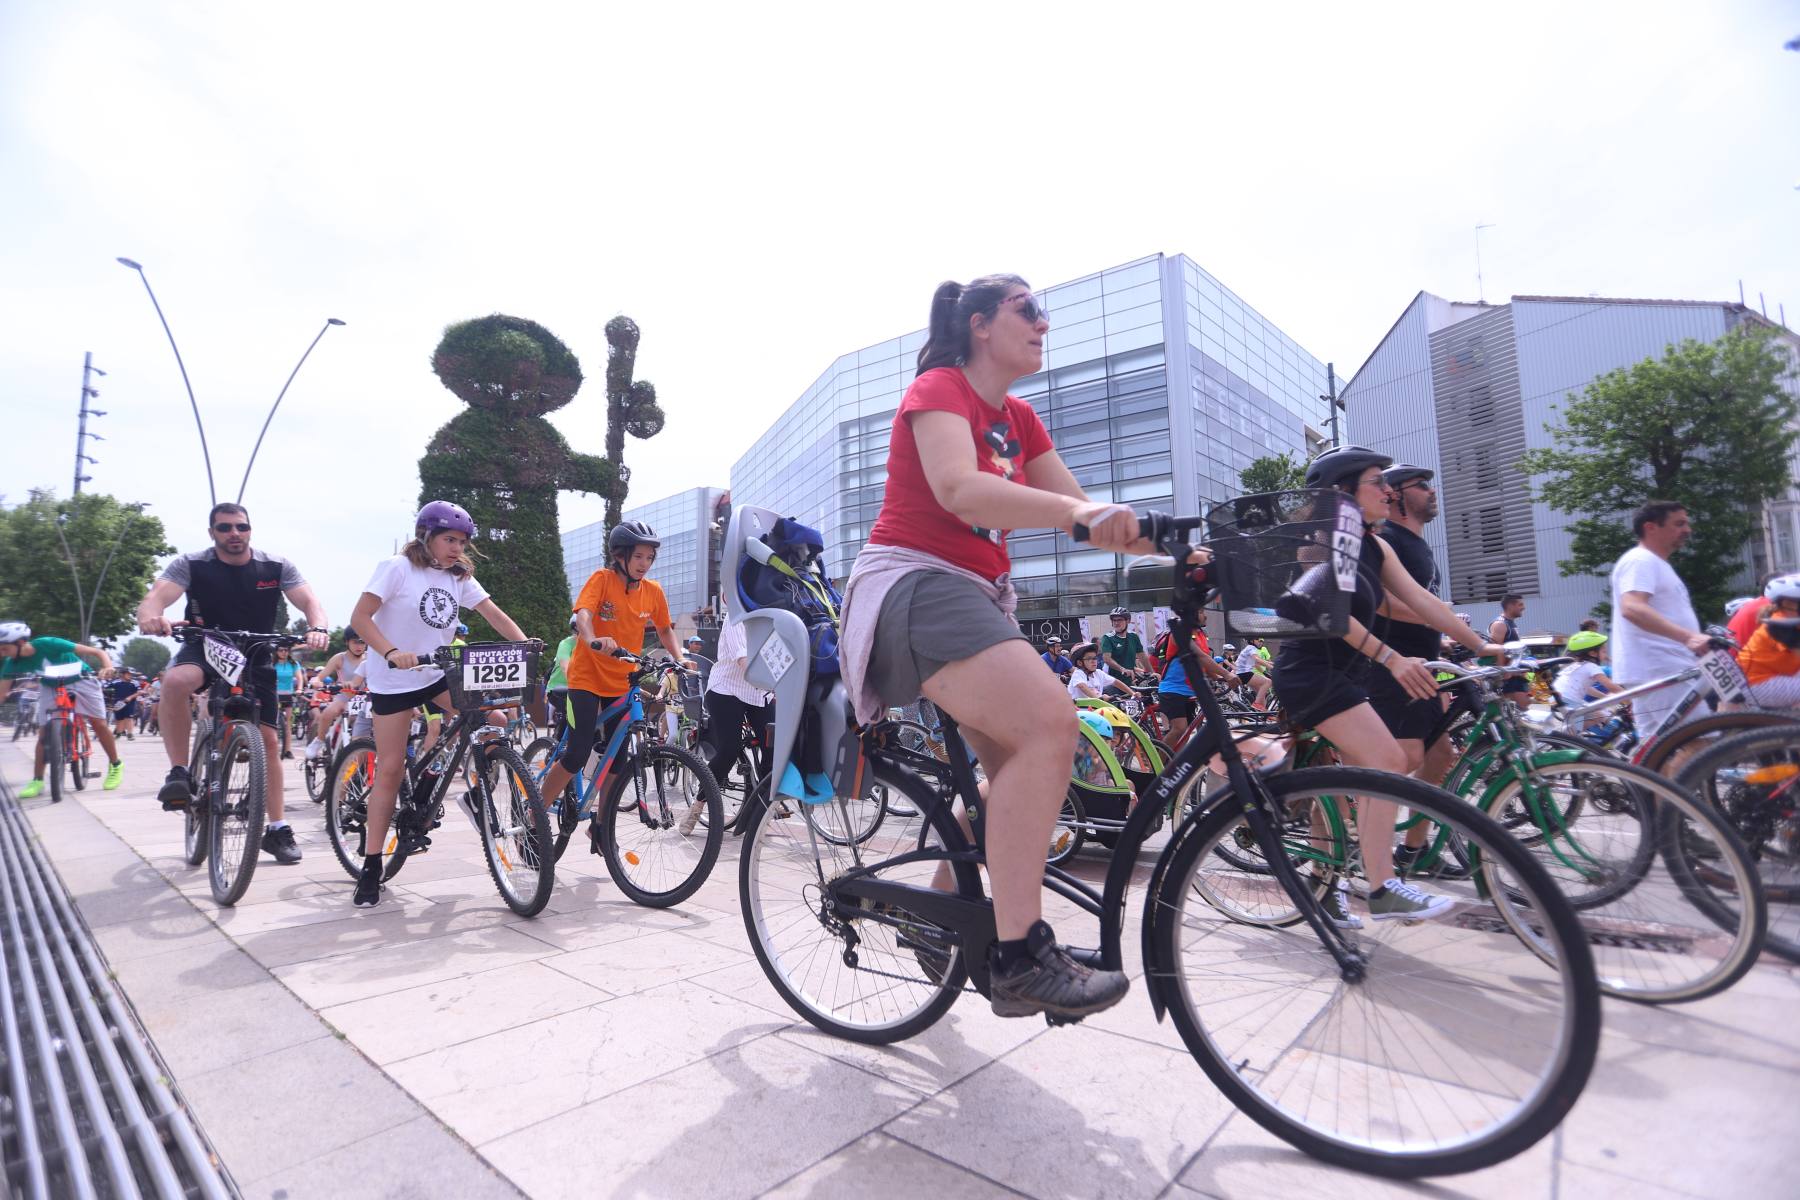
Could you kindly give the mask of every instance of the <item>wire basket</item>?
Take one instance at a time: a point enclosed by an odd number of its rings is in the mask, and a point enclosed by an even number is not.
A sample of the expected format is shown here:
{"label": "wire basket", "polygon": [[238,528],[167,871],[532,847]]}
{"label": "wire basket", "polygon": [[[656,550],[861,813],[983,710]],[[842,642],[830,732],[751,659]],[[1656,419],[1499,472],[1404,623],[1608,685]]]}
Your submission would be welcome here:
{"label": "wire basket", "polygon": [[434,663],[444,670],[446,683],[453,707],[459,711],[476,708],[491,709],[519,706],[537,685],[542,646],[532,642],[493,642],[439,648],[433,656]]}
{"label": "wire basket", "polygon": [[1213,506],[1207,514],[1208,548],[1215,554],[1208,580],[1218,587],[1228,632],[1241,637],[1294,638],[1343,636],[1348,633],[1352,601],[1360,584],[1358,571],[1364,525],[1360,510],[1350,495],[1334,490],[1295,490],[1243,496]]}

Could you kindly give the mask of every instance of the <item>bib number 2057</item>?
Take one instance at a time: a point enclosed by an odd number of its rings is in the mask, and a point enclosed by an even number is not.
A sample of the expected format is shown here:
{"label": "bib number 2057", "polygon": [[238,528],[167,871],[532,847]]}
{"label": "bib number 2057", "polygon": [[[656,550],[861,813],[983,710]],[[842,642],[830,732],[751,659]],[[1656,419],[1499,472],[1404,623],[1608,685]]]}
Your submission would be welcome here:
{"label": "bib number 2057", "polygon": [[510,649],[466,651],[463,666],[463,687],[472,691],[500,691],[521,689],[526,683],[526,657],[524,649]]}

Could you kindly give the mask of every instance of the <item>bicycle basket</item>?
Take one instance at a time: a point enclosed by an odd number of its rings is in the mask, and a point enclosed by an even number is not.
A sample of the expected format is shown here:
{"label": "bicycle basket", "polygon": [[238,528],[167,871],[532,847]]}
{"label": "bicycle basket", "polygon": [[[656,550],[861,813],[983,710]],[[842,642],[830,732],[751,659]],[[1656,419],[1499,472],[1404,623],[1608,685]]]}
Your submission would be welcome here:
{"label": "bicycle basket", "polygon": [[1357,588],[1363,526],[1362,514],[1352,498],[1337,490],[1295,490],[1243,496],[1213,506],[1207,515],[1208,545],[1215,557],[1208,576],[1219,590],[1227,629],[1233,635],[1278,638],[1342,636],[1348,632],[1352,598]]}
{"label": "bicycle basket", "polygon": [[439,648],[433,656],[434,663],[443,669],[452,704],[459,711],[472,708],[492,709],[519,705],[537,683],[541,648],[533,643],[496,642]]}

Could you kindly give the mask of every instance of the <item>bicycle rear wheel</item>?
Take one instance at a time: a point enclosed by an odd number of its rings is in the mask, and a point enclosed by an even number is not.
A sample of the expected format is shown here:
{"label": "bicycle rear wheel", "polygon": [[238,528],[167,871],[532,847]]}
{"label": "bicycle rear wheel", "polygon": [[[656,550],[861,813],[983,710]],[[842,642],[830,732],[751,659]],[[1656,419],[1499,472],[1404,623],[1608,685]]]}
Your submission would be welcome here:
{"label": "bicycle rear wheel", "polygon": [[226,723],[219,759],[219,776],[210,814],[209,876],[213,898],[220,907],[234,906],[248,887],[255,871],[266,815],[265,809],[267,773],[266,751],[260,730],[244,721]]}
{"label": "bicycle rear wheel", "polygon": [[44,732],[45,766],[48,789],[53,803],[59,803],[63,800],[65,751],[64,737],[66,726],[61,720],[52,719],[47,725]]}
{"label": "bicycle rear wheel", "polygon": [[[1448,793],[1408,778],[1352,768],[1317,767],[1262,781],[1278,813],[1324,797],[1351,795],[1391,801],[1446,827],[1501,873],[1509,888],[1496,895],[1482,890],[1475,879],[1434,882],[1459,908],[1438,921],[1377,920],[1371,913],[1343,936],[1361,955],[1360,977],[1342,968],[1310,925],[1250,924],[1210,903],[1198,877],[1224,862],[1210,850],[1245,814],[1236,799],[1223,800],[1170,845],[1161,886],[1147,909],[1149,958],[1145,976],[1208,1077],[1244,1112],[1270,1132],[1317,1158],[1372,1174],[1400,1178],[1470,1171],[1511,1158],[1553,1130],[1575,1102],[1592,1069],[1599,1042],[1600,1005],[1593,960],[1572,909],[1539,865],[1490,819]],[[1519,923],[1532,922],[1553,953],[1549,962],[1521,942],[1501,913],[1514,907],[1513,891],[1531,901]],[[1286,901],[1324,916],[1298,878]]]}
{"label": "bicycle rear wheel", "polygon": [[1680,771],[1681,765],[1672,761],[1678,753],[1694,754],[1710,747],[1725,738],[1754,729],[1781,728],[1800,729],[1800,716],[1788,712],[1768,710],[1744,710],[1713,713],[1682,724],[1648,746],[1640,764],[1648,769],[1671,774]]}
{"label": "bicycle rear wheel", "polygon": [[[877,837],[862,843],[824,840],[807,821],[773,820],[766,800],[757,798],[741,850],[739,877],[740,906],[753,949],[769,981],[788,1004],[814,1026],[834,1036],[869,1044],[888,1044],[913,1036],[938,1020],[956,1000],[968,975],[954,934],[900,908],[865,904],[847,912],[832,901],[826,886],[846,872],[862,868],[884,881],[928,887],[941,860],[923,859],[888,868],[886,861],[916,850],[965,844],[939,802],[922,790],[889,781],[920,815],[886,820]],[[954,864],[958,889],[966,896],[980,896],[979,874],[971,864]]]}
{"label": "bicycle rear wheel", "polygon": [[79,717],[70,725],[67,749],[71,780],[76,791],[86,789],[89,762],[92,751],[92,737]]}
{"label": "bicycle rear wheel", "polygon": [[333,758],[324,783],[324,820],[329,842],[340,865],[354,879],[360,878],[363,853],[363,838],[367,817],[367,798],[372,784],[375,744],[372,737],[351,738]]}
{"label": "bicycle rear wheel", "polygon": [[613,880],[633,902],[652,907],[668,907],[687,899],[706,879],[716,861],[723,838],[723,821],[719,791],[706,764],[690,752],[666,743],[639,742],[635,751],[635,764],[610,789],[599,815],[601,849]]}
{"label": "bicycle rear wheel", "polygon": [[[1767,916],[1753,864],[1724,819],[1686,790],[1652,771],[1600,756],[1575,763],[1532,764],[1525,780],[1513,778],[1482,801],[1485,811],[1529,814],[1515,834],[1532,833],[1522,844],[1574,906],[1591,945],[1603,991],[1616,997],[1650,1003],[1691,1002],[1727,988],[1751,968],[1761,944]],[[1509,887],[1485,861],[1482,870],[1491,888]],[[1606,804],[1587,802],[1589,796],[1608,797]]]}
{"label": "bicycle rear wheel", "polygon": [[206,781],[206,769],[212,725],[207,717],[199,717],[193,726],[189,773],[190,784],[193,795],[183,812],[184,828],[184,861],[191,866],[198,866],[205,862],[210,845],[210,811]]}
{"label": "bicycle rear wheel", "polygon": [[485,766],[475,771],[476,811],[483,848],[489,871],[504,902],[520,916],[533,917],[543,909],[553,888],[555,858],[550,816],[521,756],[510,741],[496,739],[486,747],[474,747],[470,753],[488,755]]}
{"label": "bicycle rear wheel", "polygon": [[1800,962],[1800,729],[1771,727],[1739,733],[1718,743],[1683,766],[1677,782],[1725,817],[1740,837],[1755,864],[1769,913],[1764,944],[1769,951],[1792,962]]}

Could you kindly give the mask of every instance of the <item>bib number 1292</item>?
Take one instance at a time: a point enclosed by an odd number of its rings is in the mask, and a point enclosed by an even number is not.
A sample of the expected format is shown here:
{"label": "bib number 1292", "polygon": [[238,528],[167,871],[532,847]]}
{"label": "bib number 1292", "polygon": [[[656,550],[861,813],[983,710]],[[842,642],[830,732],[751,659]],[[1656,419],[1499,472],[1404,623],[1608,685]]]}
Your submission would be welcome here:
{"label": "bib number 1292", "polygon": [[524,649],[507,649],[466,651],[463,666],[463,686],[467,691],[500,691],[521,689],[526,683],[526,658]]}

